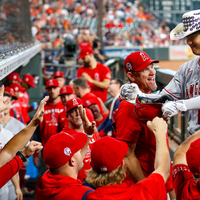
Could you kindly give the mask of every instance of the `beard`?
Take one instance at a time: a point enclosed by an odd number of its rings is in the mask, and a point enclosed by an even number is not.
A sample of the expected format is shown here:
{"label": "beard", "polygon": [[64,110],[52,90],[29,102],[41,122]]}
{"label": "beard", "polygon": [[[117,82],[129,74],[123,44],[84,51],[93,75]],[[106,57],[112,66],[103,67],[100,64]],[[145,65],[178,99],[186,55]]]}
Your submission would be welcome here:
{"label": "beard", "polygon": [[84,66],[87,67],[91,66],[90,65],[90,61],[86,61],[88,62],[84,62]]}

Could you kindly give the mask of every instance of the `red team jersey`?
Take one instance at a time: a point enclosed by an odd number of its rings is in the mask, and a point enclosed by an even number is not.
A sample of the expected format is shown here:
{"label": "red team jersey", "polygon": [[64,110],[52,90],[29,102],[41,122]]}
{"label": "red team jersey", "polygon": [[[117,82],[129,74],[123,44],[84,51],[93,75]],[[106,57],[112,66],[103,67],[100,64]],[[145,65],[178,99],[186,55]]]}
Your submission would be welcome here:
{"label": "red team jersey", "polygon": [[[95,132],[91,139],[89,143],[85,157],[83,161],[84,165],[84,167],[79,171],[78,175],[78,179],[79,179],[83,182],[86,177],[87,173],[87,171],[91,168],[90,164],[91,158],[91,151],[92,145],[95,141],[99,140],[99,137],[98,132]],[[73,134],[78,132],[68,127],[64,127],[63,131],[68,132],[66,133]]]}
{"label": "red team jersey", "polygon": [[[145,123],[143,123],[137,120],[134,113],[134,105],[126,101],[122,101],[119,106],[117,113],[115,117],[116,123],[116,127],[117,133],[116,137],[117,139],[122,140],[126,142],[136,143],[135,154],[140,164],[144,174],[146,176],[150,175],[154,170],[154,166],[156,147],[156,142],[154,134],[148,128]],[[168,191],[172,190],[173,188],[172,180],[172,176],[170,176],[166,185]],[[167,135],[166,133],[166,137],[167,139]],[[168,138],[167,141],[168,143]]]}
{"label": "red team jersey", "polygon": [[176,194],[177,199],[175,200],[199,200],[200,198],[200,182],[199,180],[196,182],[193,177],[193,175],[189,169],[190,168],[186,165],[182,164],[178,164],[173,167],[173,171],[172,171],[174,179],[174,186]]}
{"label": "red team jersey", "polygon": [[36,186],[36,190],[35,199],[38,200],[45,200],[49,199],[56,200],[63,200],[67,199],[72,200],[81,200],[83,195],[89,190],[91,190],[91,188],[84,186],[82,186],[82,182],[79,180],[77,180],[68,176],[60,175],[52,175],[48,170],[38,181]]}
{"label": "red team jersey", "polygon": [[30,120],[30,118],[28,114],[29,102],[29,96],[27,92],[25,91],[21,93],[19,99],[18,99],[21,104],[22,111],[22,115],[24,120],[24,124],[27,124]]}
{"label": "red team jersey", "polygon": [[[92,69],[91,69],[88,67],[83,67],[85,66],[80,67],[77,71],[77,78],[81,78],[82,73],[86,73],[93,79],[97,81],[101,82],[105,79],[111,79],[111,74],[110,69],[106,66],[98,62],[96,68]],[[103,102],[106,102],[107,100],[107,89],[100,88],[89,82],[88,83],[89,87],[90,85],[91,91],[91,92],[97,96],[97,97],[101,98]]]}
{"label": "red team jersey", "polygon": [[99,187],[94,191],[87,194],[86,197],[87,200],[98,200],[102,199],[107,200],[167,200],[167,193],[165,187],[165,183],[163,177],[158,174],[154,173],[149,176],[143,180],[139,181],[138,183],[134,184],[130,181],[123,182],[122,184],[109,185],[107,186]]}
{"label": "red team jersey", "polygon": [[40,123],[40,138],[43,145],[44,147],[44,145],[51,136],[59,132],[64,128],[66,120],[65,107],[62,103],[61,101],[56,104],[54,104],[48,101],[46,105],[44,107],[44,114],[42,123]]}
{"label": "red team jersey", "polygon": [[24,119],[22,113],[22,109],[21,102],[17,99],[18,100],[14,100],[11,105],[10,114],[10,116],[15,118],[23,123],[24,123]]}

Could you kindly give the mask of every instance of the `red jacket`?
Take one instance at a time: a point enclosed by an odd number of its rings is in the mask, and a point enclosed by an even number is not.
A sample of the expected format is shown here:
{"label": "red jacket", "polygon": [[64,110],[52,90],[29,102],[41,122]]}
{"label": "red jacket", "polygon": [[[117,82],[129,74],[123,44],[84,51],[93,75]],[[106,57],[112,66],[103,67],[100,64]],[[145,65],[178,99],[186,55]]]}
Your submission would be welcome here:
{"label": "red jacket", "polygon": [[49,171],[49,169],[38,181],[36,187],[35,199],[38,200],[62,200],[66,199],[73,200],[81,200],[83,195],[89,190],[93,190],[90,188],[82,185],[81,181],[67,176],[59,175],[51,175]]}
{"label": "red jacket", "polygon": [[163,177],[160,175],[155,173],[153,174],[152,174],[148,177],[140,181],[134,185],[131,181],[124,182],[121,184],[110,185],[101,187],[99,187],[95,190],[94,191],[87,194],[86,197],[87,200],[139,200],[167,200],[167,193],[165,187],[165,183]]}
{"label": "red jacket", "polygon": [[14,158],[9,162],[0,168],[0,175],[1,173],[0,180],[0,188],[4,185],[24,166],[24,164],[20,157],[19,156],[15,156],[15,158]]}
{"label": "red jacket", "polygon": [[48,139],[53,135],[59,132],[64,128],[66,119],[65,108],[61,101],[56,104],[54,104],[49,101],[48,101],[46,105],[44,107],[44,112],[43,121],[44,122],[40,123],[40,138],[43,145],[44,146]]}

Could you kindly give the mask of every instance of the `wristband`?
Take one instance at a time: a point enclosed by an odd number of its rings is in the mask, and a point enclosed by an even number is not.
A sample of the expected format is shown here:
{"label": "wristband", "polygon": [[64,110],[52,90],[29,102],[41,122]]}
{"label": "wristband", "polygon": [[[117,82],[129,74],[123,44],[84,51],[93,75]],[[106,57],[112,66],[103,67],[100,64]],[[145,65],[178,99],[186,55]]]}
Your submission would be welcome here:
{"label": "wristband", "polygon": [[93,133],[92,135],[87,135],[88,138],[92,138],[93,137]]}
{"label": "wristband", "polygon": [[15,154],[20,157],[23,162],[26,162],[27,160],[21,152],[22,151],[19,151]]}

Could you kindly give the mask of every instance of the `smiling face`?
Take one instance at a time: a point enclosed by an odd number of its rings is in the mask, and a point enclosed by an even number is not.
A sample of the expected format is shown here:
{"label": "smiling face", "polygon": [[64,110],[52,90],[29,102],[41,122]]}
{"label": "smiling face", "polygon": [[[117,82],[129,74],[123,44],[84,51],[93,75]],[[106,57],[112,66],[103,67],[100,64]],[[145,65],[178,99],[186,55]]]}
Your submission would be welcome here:
{"label": "smiling face", "polygon": [[134,83],[133,82],[137,84],[140,90],[144,93],[149,93],[157,89],[157,86],[155,80],[156,71],[153,66],[153,63],[152,63],[143,70],[138,72],[128,72],[127,75],[130,81],[130,82]]}
{"label": "smiling face", "polygon": [[187,44],[191,47],[192,51],[195,55],[200,55],[200,31],[198,31],[186,37],[187,41]]}

